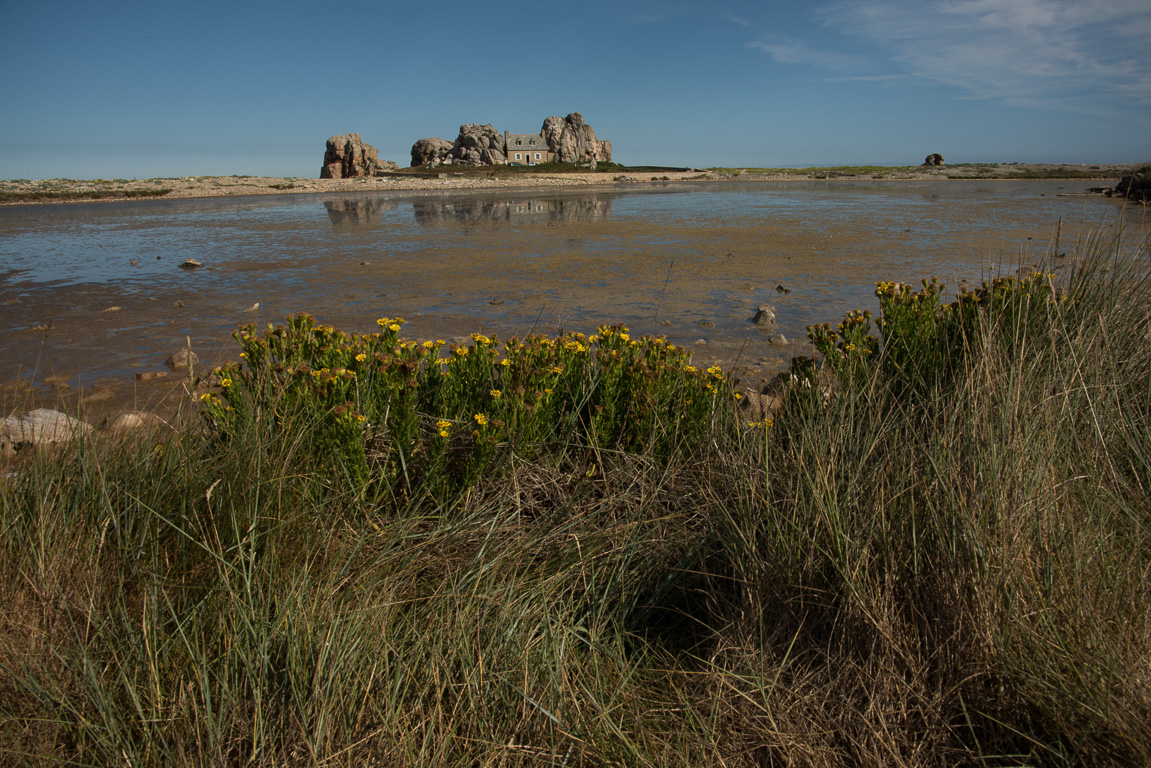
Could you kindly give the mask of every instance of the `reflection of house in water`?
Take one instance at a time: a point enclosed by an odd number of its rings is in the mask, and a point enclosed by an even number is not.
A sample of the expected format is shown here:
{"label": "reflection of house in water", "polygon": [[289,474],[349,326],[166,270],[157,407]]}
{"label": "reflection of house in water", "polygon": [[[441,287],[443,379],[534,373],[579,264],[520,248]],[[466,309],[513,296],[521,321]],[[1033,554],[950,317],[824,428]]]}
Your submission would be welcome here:
{"label": "reflection of house in water", "polygon": [[468,223],[503,223],[537,221],[594,221],[610,219],[612,207],[612,196],[593,196],[559,199],[456,200],[418,200],[413,202],[413,212],[416,220],[421,226],[449,222]]}
{"label": "reflection of house in water", "polygon": [[342,197],[323,201],[331,222],[335,227],[355,227],[364,226],[374,223],[379,217],[382,212],[399,208],[400,202],[396,200],[375,198],[346,198]]}

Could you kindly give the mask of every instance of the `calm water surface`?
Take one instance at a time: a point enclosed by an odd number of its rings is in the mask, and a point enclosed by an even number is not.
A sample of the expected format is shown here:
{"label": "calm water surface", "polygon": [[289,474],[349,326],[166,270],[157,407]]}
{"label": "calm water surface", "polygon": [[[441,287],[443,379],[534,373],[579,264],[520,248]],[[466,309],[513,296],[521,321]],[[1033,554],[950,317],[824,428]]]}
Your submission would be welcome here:
{"label": "calm water surface", "polygon": [[[874,307],[873,282],[938,276],[950,285],[980,280],[996,267],[1012,271],[1054,250],[1074,256],[1076,237],[1086,230],[1114,230],[1123,209],[1107,199],[1059,196],[1083,191],[1086,182],[942,182],[807,182],[698,184],[582,190],[312,195],[6,207],[0,210],[0,378],[64,373],[82,385],[85,377],[130,378],[133,371],[155,368],[190,336],[194,347],[212,356],[230,351],[228,334],[242,323],[281,322],[288,313],[306,311],[345,329],[368,331],[380,315],[403,315],[412,336],[445,337],[477,330],[504,335],[528,331],[591,330],[602,322],[625,322],[635,331],[664,333],[677,342],[694,344],[700,357],[741,358],[770,369],[800,350],[806,324],[838,320],[849,308]],[[748,322],[756,306],[774,304],[785,346]],[[205,264],[192,272],[177,267],[190,257]]]}

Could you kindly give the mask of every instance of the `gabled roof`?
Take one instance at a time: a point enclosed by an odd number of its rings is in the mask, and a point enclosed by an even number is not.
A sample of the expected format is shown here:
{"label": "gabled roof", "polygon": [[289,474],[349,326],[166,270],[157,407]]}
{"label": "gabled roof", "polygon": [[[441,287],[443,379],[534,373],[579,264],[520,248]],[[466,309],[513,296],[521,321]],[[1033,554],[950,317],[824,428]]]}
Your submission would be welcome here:
{"label": "gabled roof", "polygon": [[529,150],[536,151],[547,151],[548,147],[542,135],[538,134],[507,134],[507,149],[525,151]]}

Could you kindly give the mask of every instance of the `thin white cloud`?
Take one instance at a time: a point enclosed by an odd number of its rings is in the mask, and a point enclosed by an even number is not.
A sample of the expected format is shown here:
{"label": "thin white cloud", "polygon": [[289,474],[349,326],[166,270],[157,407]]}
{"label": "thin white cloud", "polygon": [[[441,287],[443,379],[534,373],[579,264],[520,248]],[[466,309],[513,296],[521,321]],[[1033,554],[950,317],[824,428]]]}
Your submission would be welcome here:
{"label": "thin white cloud", "polygon": [[735,15],[723,9],[720,13],[723,18],[740,26],[747,27],[752,26],[752,22],[744,18]]}
{"label": "thin white cloud", "polygon": [[1145,55],[1147,40],[1151,39],[1151,5],[1142,0],[991,0],[858,0],[837,3],[824,9],[827,28],[860,39],[886,53],[908,73],[959,88],[978,98],[996,98],[1010,103],[1073,108],[1108,94],[1141,104],[1151,104],[1151,63]]}
{"label": "thin white cloud", "polygon": [[777,63],[791,65],[809,65],[826,70],[843,71],[856,71],[866,67],[866,62],[858,57],[837,52],[812,48],[802,41],[796,40],[783,40],[776,38],[766,38],[749,42],[747,46],[767,55]]}

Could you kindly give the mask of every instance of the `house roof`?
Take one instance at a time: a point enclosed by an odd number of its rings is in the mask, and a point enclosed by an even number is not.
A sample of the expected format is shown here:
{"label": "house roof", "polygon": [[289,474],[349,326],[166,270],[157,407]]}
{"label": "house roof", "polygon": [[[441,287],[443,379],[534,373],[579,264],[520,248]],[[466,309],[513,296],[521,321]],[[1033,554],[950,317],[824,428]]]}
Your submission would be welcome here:
{"label": "house roof", "polygon": [[522,151],[529,150],[537,151],[542,150],[547,151],[548,147],[542,135],[536,134],[507,134],[507,150],[514,150],[518,149]]}

